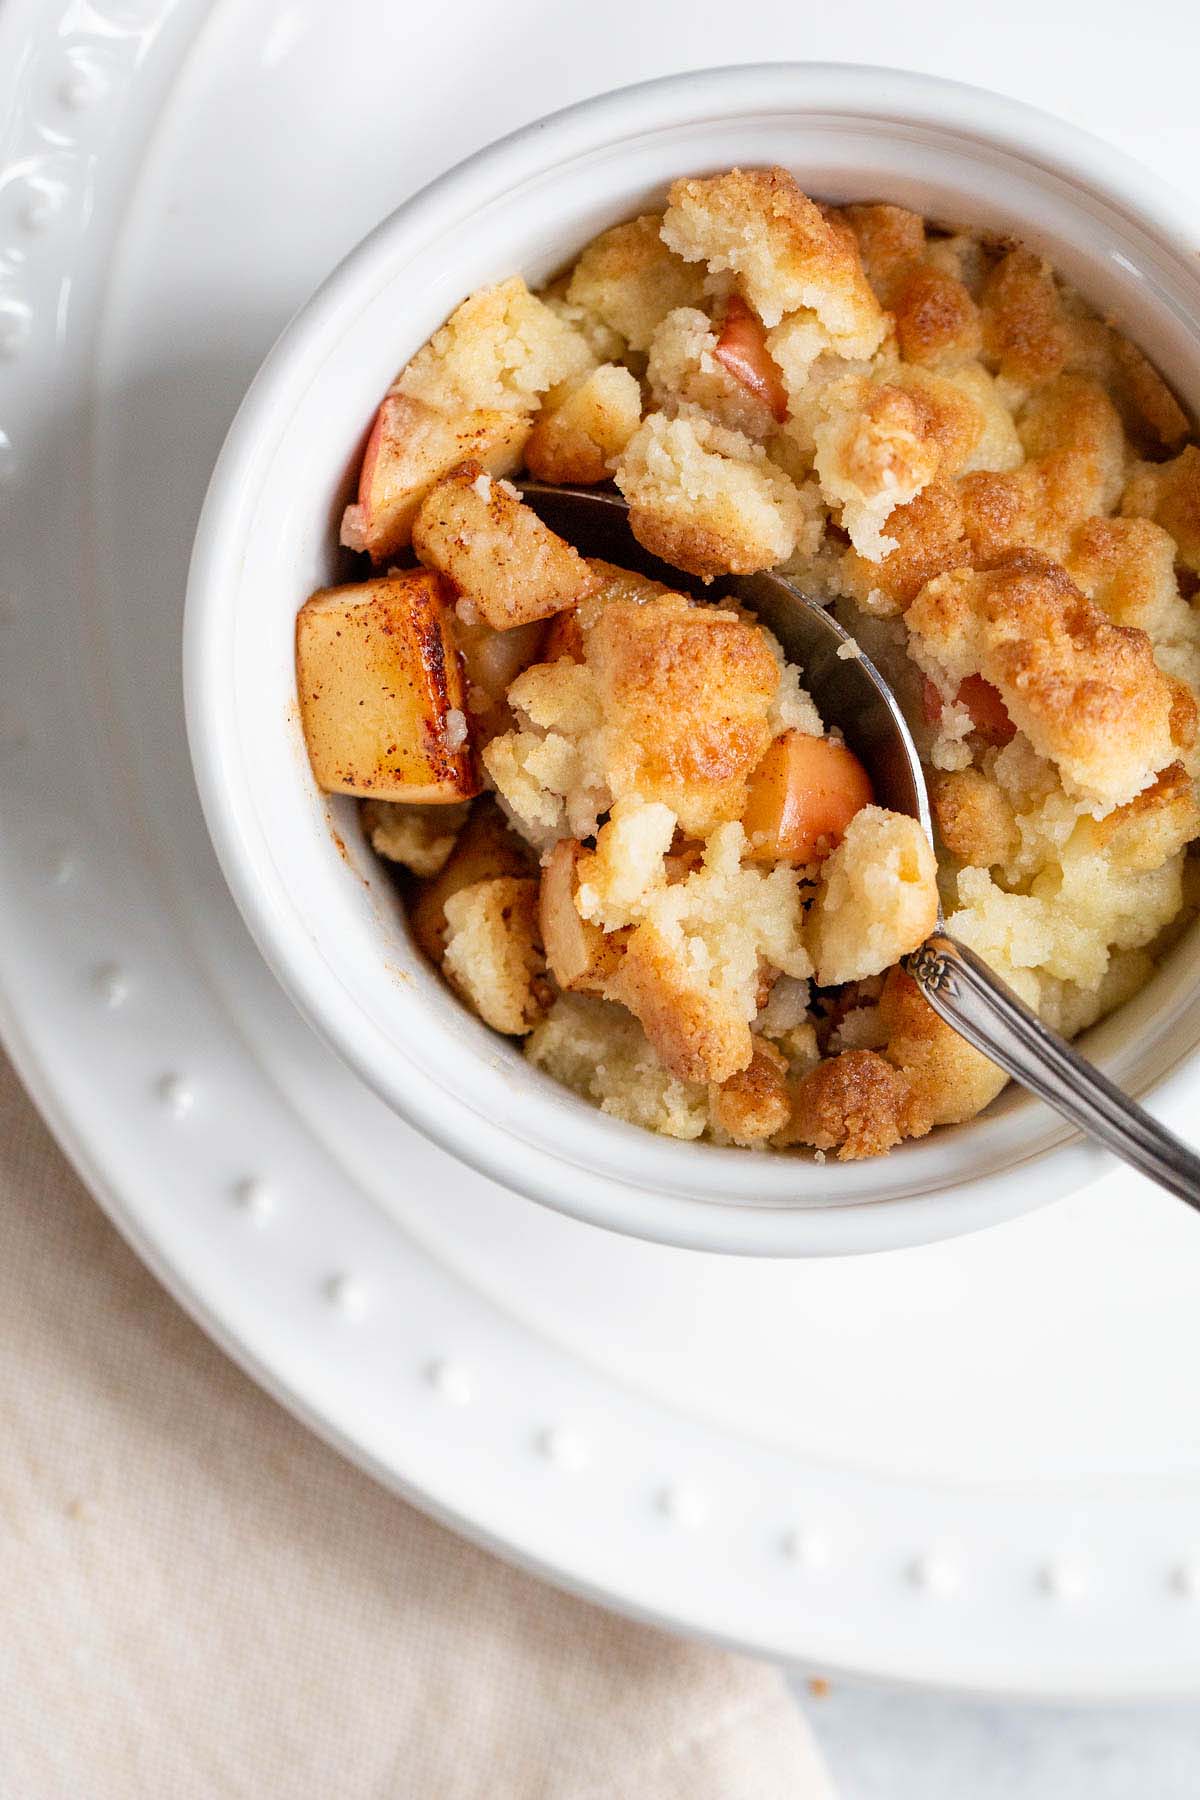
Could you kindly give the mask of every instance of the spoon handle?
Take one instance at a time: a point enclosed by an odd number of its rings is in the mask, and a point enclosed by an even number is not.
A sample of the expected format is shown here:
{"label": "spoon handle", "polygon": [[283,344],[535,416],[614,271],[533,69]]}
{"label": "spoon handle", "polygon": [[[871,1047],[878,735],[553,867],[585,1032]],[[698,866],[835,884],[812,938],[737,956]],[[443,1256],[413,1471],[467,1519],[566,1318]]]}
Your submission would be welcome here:
{"label": "spoon handle", "polygon": [[964,1038],[1070,1122],[1193,1207],[1200,1211],[1200,1158],[1046,1025],[975,953],[943,932],[938,932],[903,961],[928,1003]]}

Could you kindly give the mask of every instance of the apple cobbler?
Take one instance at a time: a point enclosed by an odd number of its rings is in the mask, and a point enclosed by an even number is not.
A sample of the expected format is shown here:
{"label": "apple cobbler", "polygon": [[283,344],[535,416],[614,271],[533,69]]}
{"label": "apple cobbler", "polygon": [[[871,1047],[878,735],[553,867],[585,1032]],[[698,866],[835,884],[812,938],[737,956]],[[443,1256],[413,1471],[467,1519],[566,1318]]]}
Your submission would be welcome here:
{"label": "apple cobbler", "polygon": [[[1186,848],[1200,830],[1195,782],[1200,671],[1200,454],[1178,402],[1144,355],[1021,244],[942,228],[891,204],[820,206],[777,168],[676,181],[664,209],[607,230],[538,295],[516,277],[470,296],[401,371],[376,416],[341,535],[356,579],[311,597],[297,619],[298,687],[312,769],[321,788],[358,797],[369,842],[399,872],[416,941],[464,1004],[544,1071],[616,1117],[680,1138],[866,1156],[980,1112],[1006,1078],[929,1009],[899,963],[935,926],[939,896],[949,925],[1057,1029],[1072,1036],[1136,992],[1193,909]],[[891,681],[911,722],[930,783],[937,856],[916,821],[877,806],[868,776],[768,629],[721,591],[721,577],[770,568],[829,606]],[[639,545],[680,572],[677,584],[590,558],[551,530],[508,478],[524,473],[549,484],[617,484]]]}

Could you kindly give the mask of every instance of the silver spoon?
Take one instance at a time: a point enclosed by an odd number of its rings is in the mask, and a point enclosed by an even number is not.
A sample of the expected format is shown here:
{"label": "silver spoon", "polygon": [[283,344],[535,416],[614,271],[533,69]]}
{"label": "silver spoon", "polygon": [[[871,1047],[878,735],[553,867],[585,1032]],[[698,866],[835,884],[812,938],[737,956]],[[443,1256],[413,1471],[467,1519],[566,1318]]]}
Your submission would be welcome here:
{"label": "silver spoon", "polygon": [[[903,961],[927,1001],[960,1035],[1075,1126],[1200,1211],[1200,1158],[1053,1031],[974,953],[945,930],[940,912],[937,931]],[[892,690],[865,654],[838,655],[839,648],[854,641],[830,613],[779,576],[764,572],[722,578],[719,586],[760,617],[803,671],[806,684],[823,718],[836,722],[871,776],[877,800],[887,808],[915,816],[932,839],[927,788],[914,742]],[[637,543],[628,525],[626,502],[617,494],[525,482],[522,493],[543,520],[585,553],[640,570],[679,588],[681,571],[654,558]]]}

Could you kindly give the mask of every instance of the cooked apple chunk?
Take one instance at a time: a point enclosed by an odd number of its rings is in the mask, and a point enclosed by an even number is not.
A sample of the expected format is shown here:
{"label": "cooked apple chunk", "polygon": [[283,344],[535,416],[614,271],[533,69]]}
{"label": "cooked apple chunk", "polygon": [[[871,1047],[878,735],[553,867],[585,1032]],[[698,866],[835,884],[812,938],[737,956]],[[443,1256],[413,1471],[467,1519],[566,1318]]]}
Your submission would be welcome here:
{"label": "cooked apple chunk", "polygon": [[762,321],[736,293],[729,297],[714,354],[715,360],[746,389],[760,400],[777,423],[783,423],[788,413],[788,397],[780,371],[770,354]]}
{"label": "cooked apple chunk", "polygon": [[504,630],[545,618],[577,602],[592,584],[592,575],[584,558],[568,543],[548,528],[510,485],[492,480],[476,462],[463,463],[438,483],[422,503],[413,525],[413,545],[422,562],[447,574],[460,591],[459,610],[470,620],[472,610],[494,629]]}
{"label": "cooked apple chunk", "polygon": [[760,322],[734,294],[729,300],[723,322],[719,325],[701,308],[677,308],[660,321],[650,345],[645,378],[654,408],[667,415],[702,413],[719,424],[761,443],[772,435],[787,409],[786,394],[775,385],[782,380],[767,350]]}
{"label": "cooked apple chunk", "polygon": [[393,392],[381,404],[365,448],[356,502],[347,508],[342,520],[341,541],[346,548],[368,552],[376,563],[390,558],[409,544],[416,512],[427,491],[451,468],[468,457],[492,475],[506,475],[518,466],[530,428],[529,415],[508,410],[482,409],[447,415],[419,399]]}
{"label": "cooked apple chunk", "polygon": [[782,861],[798,867],[822,859],[837,845],[854,815],[874,799],[870,780],[860,761],[844,744],[791,729],[776,738],[752,776],[743,821],[752,861],[771,863]]}
{"label": "cooked apple chunk", "polygon": [[523,670],[542,658],[542,647],[546,634],[545,622],[539,621],[499,632],[482,622],[467,624],[456,614],[454,629],[467,680],[469,709],[474,717],[483,714],[495,714],[503,720],[508,689]]}
{"label": "cooked apple chunk", "polygon": [[445,585],[435,573],[413,569],[355,585],[316,592],[299,612],[296,627],[297,680],[303,728],[315,780],[326,791],[408,802],[457,802],[478,793],[479,782],[466,724],[462,673],[452,633]]}
{"label": "cooked apple chunk", "polygon": [[541,660],[550,664],[565,659],[581,664],[585,659],[585,642],[583,628],[576,607],[557,613],[550,622],[541,648]]}
{"label": "cooked apple chunk", "polygon": [[549,969],[561,989],[600,992],[616,968],[623,950],[625,933],[606,934],[599,925],[581,916],[576,903],[579,860],[589,854],[579,842],[564,838],[556,844],[543,865],[539,897],[539,923]]}

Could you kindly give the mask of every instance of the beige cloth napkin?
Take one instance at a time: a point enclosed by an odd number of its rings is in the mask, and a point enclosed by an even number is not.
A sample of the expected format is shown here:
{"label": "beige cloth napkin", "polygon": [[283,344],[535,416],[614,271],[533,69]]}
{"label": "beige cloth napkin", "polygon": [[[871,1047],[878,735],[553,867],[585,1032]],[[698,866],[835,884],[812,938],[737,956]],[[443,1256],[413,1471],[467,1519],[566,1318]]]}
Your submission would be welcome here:
{"label": "beige cloth napkin", "polygon": [[81,1188],[0,1056],[0,1794],[7,1800],[250,1800],[799,1800],[825,1800],[831,1791],[811,1739],[775,1670],[628,1623],[559,1593],[466,1544],[381,1489],[309,1435],[226,1360],[147,1274]]}

